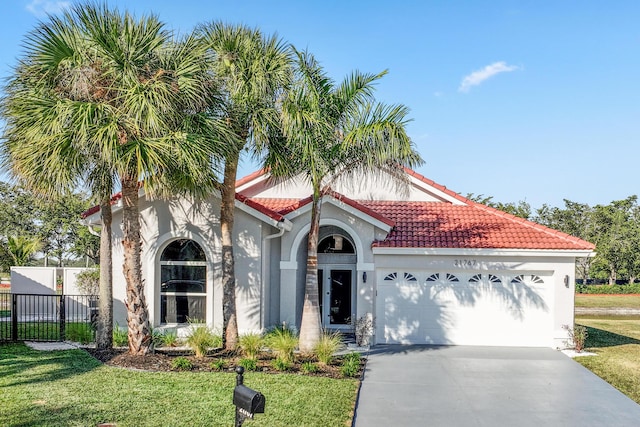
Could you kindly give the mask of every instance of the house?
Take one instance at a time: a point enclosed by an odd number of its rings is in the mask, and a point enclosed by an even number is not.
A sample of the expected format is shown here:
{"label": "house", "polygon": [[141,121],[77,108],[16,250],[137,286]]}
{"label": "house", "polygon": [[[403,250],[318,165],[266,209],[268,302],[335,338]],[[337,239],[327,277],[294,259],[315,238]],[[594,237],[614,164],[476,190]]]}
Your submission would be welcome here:
{"label": "house", "polygon": [[[375,343],[525,346],[562,347],[567,337],[566,325],[573,326],[575,258],[593,256],[593,244],[477,203],[467,199],[409,169],[408,186],[396,188],[385,176],[369,176],[349,185],[336,185],[323,199],[318,250],[319,284],[323,327],[334,330],[351,330],[354,319],[363,317],[375,320]],[[298,328],[303,304],[307,238],[311,210],[310,187],[299,179],[276,184],[263,170],[236,181],[235,249],[239,333],[257,331],[284,323]],[[140,190],[142,265],[150,320],[155,327],[181,327],[190,319],[199,319],[214,327],[222,326],[221,250],[219,216],[219,196],[196,202],[181,196],[168,200],[151,200]],[[124,277],[122,273],[122,229],[114,226],[114,316],[121,326],[126,324]],[[114,206],[114,225],[120,223],[122,212],[118,201]],[[95,210],[87,212],[87,222],[96,224],[100,217]]]}

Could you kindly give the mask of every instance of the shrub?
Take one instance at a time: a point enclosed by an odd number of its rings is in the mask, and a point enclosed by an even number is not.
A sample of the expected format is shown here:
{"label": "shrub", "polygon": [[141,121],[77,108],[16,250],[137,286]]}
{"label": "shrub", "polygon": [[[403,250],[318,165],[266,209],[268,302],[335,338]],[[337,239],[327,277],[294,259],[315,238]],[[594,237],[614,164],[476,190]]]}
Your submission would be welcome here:
{"label": "shrub", "polygon": [[100,275],[99,268],[92,268],[90,269],[84,270],[76,275],[76,286],[81,293],[89,295],[97,295],[99,292],[99,283]]}
{"label": "shrub", "polygon": [[276,354],[277,358],[288,363],[292,363],[294,359],[294,351],[298,344],[298,339],[295,333],[290,329],[283,327],[277,327],[270,331],[265,338],[266,345]]}
{"label": "shrub", "polygon": [[213,369],[219,371],[226,369],[227,365],[227,361],[224,359],[220,358],[214,362],[213,361],[210,365],[211,369]]}
{"label": "shrub", "polygon": [[256,371],[257,369],[257,360],[248,358],[244,358],[239,360],[239,365],[243,367],[246,371]]}
{"label": "shrub", "polygon": [[316,364],[312,362],[308,361],[303,363],[302,363],[300,368],[302,372],[307,374],[319,372],[319,368],[317,364]]}
{"label": "shrub", "polygon": [[279,371],[287,371],[291,369],[292,365],[291,363],[280,358],[278,358],[274,360],[273,359],[272,364],[273,368]]}
{"label": "shrub", "polygon": [[374,319],[368,315],[363,316],[355,320],[354,325],[354,329],[357,346],[365,346],[369,345],[370,338],[374,331]]}
{"label": "shrub", "polygon": [[216,337],[212,331],[205,325],[193,326],[191,326],[191,331],[186,340],[186,344],[195,352],[196,357],[204,357],[206,354],[208,349],[215,347],[217,342]]}
{"label": "shrub", "polygon": [[571,347],[577,352],[581,352],[584,350],[585,342],[588,336],[588,332],[585,326],[575,324],[573,329],[566,325],[562,327],[567,330],[569,335],[569,340],[565,343]]}
{"label": "shrub", "polygon": [[167,330],[169,331],[165,331],[162,337],[162,345],[169,347],[176,347],[180,342],[177,332],[174,330]]}
{"label": "shrub", "polygon": [[67,340],[83,344],[87,344],[94,341],[94,332],[90,324],[84,323],[66,323],[65,336]]}
{"label": "shrub", "polygon": [[151,331],[152,342],[154,347],[158,347],[162,345],[163,341],[164,333],[160,330],[154,329],[156,328],[151,327],[150,333]]}
{"label": "shrub", "polygon": [[586,294],[640,294],[640,283],[633,283],[635,284],[619,285],[576,285],[576,292]]}
{"label": "shrub", "polygon": [[333,358],[333,355],[339,350],[342,345],[342,338],[339,332],[331,333],[324,333],[321,337],[318,343],[314,346],[313,353],[317,357],[319,362],[325,365],[330,364]]}
{"label": "shrub", "polygon": [[343,359],[342,364],[340,369],[341,373],[344,377],[355,377],[358,375],[360,368],[361,354],[357,353],[351,353],[346,355]]}
{"label": "shrub", "polygon": [[243,335],[239,338],[239,346],[242,353],[245,357],[255,359],[257,358],[264,343],[264,340],[261,334],[255,333],[251,333]]}
{"label": "shrub", "polygon": [[125,328],[121,328],[116,322],[116,326],[113,329],[113,345],[117,347],[121,347],[129,345],[128,344],[128,330]]}
{"label": "shrub", "polygon": [[185,371],[193,369],[193,365],[191,361],[184,357],[177,357],[172,361],[171,365],[172,369],[181,371]]}

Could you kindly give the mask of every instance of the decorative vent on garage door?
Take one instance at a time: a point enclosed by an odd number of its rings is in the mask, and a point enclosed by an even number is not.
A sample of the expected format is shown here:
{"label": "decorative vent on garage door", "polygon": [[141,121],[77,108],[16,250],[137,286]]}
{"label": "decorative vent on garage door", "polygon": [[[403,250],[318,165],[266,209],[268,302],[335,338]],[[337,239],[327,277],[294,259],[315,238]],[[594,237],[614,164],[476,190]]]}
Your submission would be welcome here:
{"label": "decorative vent on garage door", "polygon": [[511,283],[514,284],[526,284],[527,282],[532,283],[539,284],[543,284],[544,282],[539,276],[535,275],[519,275],[512,279]]}
{"label": "decorative vent on garage door", "polygon": [[[415,282],[417,281],[416,277],[413,274],[405,272],[403,276],[405,281],[408,282]],[[386,281],[393,281],[397,279],[398,277],[398,272],[394,272],[389,274],[383,279]]]}
{"label": "decorative vent on garage door", "polygon": [[[497,276],[490,274],[486,275],[486,279],[489,283],[496,284],[501,284],[501,280]],[[469,279],[469,283],[479,283],[483,281],[482,275],[480,274],[476,274]]]}
{"label": "decorative vent on garage door", "polygon": [[397,279],[397,272],[394,272],[389,274],[383,279],[386,281],[393,281]]}
{"label": "decorative vent on garage door", "polygon": [[435,282],[441,280],[448,282],[459,282],[459,280],[455,275],[448,273],[436,273],[429,276],[426,280],[426,282]]}
{"label": "decorative vent on garage door", "polygon": [[405,272],[404,275],[404,279],[408,282],[416,282],[417,280],[415,276],[413,274]]}

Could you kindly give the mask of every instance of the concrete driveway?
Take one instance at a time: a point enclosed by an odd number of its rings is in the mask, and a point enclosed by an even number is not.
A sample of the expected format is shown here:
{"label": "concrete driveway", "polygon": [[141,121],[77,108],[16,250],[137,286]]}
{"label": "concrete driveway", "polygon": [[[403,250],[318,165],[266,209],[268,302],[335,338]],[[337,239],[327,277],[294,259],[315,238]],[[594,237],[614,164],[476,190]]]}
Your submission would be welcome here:
{"label": "concrete driveway", "polygon": [[375,346],[370,353],[356,409],[354,425],[358,427],[397,426],[531,426],[540,427],[563,426],[640,426],[640,406],[573,360],[561,353],[549,348],[517,348],[461,346],[446,347],[430,346],[393,346]]}

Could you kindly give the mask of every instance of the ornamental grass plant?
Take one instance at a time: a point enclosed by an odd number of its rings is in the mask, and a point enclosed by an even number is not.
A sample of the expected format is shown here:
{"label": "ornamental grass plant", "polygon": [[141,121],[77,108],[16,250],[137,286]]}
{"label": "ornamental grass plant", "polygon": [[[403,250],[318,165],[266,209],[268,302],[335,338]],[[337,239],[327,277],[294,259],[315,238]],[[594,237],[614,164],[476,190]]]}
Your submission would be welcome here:
{"label": "ornamental grass plant", "polygon": [[240,336],[239,341],[239,347],[244,357],[253,359],[257,359],[260,352],[264,344],[264,339],[262,335],[258,333],[251,333]]}
{"label": "ornamental grass plant", "polygon": [[298,345],[298,338],[294,331],[285,327],[277,327],[273,329],[266,335],[265,340],[266,345],[276,354],[276,357],[286,363],[292,363],[294,360],[294,352]]}
{"label": "ornamental grass plant", "polygon": [[341,333],[337,332],[331,333],[325,331],[316,345],[314,346],[313,353],[321,364],[328,365],[332,362],[334,355],[343,345]]}

